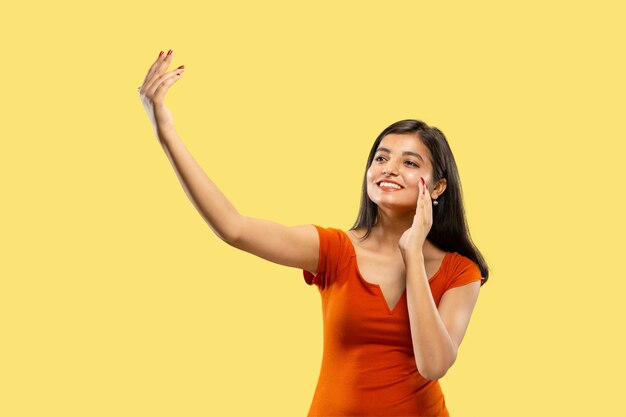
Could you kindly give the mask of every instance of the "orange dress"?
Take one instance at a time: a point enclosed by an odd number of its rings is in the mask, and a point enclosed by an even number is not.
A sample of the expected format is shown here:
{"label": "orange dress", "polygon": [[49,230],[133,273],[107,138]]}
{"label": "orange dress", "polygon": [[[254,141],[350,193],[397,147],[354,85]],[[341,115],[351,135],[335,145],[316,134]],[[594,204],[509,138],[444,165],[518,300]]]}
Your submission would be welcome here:
{"label": "orange dress", "polygon": [[[321,294],[324,336],[321,371],[308,416],[341,416],[345,417],[368,416],[449,416],[442,391],[438,380],[428,380],[421,376],[417,368],[413,351],[406,295],[406,290],[391,311],[379,286],[366,281],[358,271],[354,246],[343,230],[316,226],[320,240],[320,256],[316,275],[302,270],[306,284],[317,286]],[[448,289],[482,279],[478,266],[469,259],[455,252],[447,252],[439,269],[430,281],[430,288],[437,307],[444,292]]]}

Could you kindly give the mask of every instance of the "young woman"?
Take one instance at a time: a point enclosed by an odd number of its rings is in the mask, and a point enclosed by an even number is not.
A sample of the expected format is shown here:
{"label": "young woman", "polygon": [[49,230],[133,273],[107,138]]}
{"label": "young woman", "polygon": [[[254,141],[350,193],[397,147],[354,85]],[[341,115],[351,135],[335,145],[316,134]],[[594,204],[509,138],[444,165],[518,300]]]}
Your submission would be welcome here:
{"label": "young woman", "polygon": [[369,155],[362,187],[361,207],[356,223],[347,231],[310,224],[288,227],[274,222],[241,215],[195,162],[175,130],[172,115],[164,103],[165,92],[183,75],[184,66],[167,72],[172,59],[172,50],[159,54],[138,90],[155,132],[187,195],[217,236],[230,245],[276,263],[301,269],[306,283],[317,286],[321,294],[324,325],[324,346],[321,372],[308,416],[448,416],[445,400],[438,381],[454,363],[482,285],[487,281],[489,273],[485,260],[471,241],[465,219],[459,176],[453,155],[442,132],[418,120],[403,120],[388,126],[376,139]]}

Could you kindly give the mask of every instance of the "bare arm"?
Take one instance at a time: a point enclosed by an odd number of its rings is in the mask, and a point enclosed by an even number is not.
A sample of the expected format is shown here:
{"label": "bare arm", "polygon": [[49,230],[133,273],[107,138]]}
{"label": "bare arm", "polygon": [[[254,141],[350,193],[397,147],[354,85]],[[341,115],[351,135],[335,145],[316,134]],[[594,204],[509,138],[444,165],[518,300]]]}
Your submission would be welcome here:
{"label": "bare arm", "polygon": [[316,273],[319,251],[319,238],[313,225],[306,225],[289,227],[267,220],[253,218],[241,215],[195,161],[176,132],[172,131],[163,132],[160,136],[162,145],[172,165],[185,192],[200,214],[217,236],[230,245],[276,263],[303,269]]}
{"label": "bare arm", "polygon": [[210,179],[195,160],[173,127],[173,128],[160,131],[158,135],[161,144],[186,194],[196,209],[216,235],[225,242],[229,243],[236,239],[242,227],[243,218],[226,197]]}
{"label": "bare arm", "polygon": [[424,264],[423,247],[426,237],[432,225],[432,201],[428,187],[423,178],[419,186],[416,213],[411,228],[404,232],[399,243],[406,269],[406,282],[407,304],[414,354],[418,370],[426,379],[435,380],[443,377],[456,360],[459,347],[467,329],[479,292],[480,282],[474,282],[447,290],[442,297],[437,308],[432,295]]}
{"label": "bare arm", "polygon": [[175,130],[171,113],[164,103],[164,97],[169,87],[181,77],[183,69],[165,72],[172,58],[171,54],[161,54],[151,67],[139,91],[145,108],[152,122],[154,130],[187,196],[203,218],[218,237],[230,245],[276,263],[316,272],[319,253],[319,238],[313,225],[307,225],[289,227],[270,221],[242,216],[196,162]]}
{"label": "bare arm", "polygon": [[471,315],[478,298],[480,285],[479,281],[474,282],[446,291],[439,302],[439,309],[434,303],[428,281],[422,253],[406,259],[406,287],[409,318],[415,358],[418,369],[425,378],[435,380],[443,377],[456,360],[459,347],[468,327]]}

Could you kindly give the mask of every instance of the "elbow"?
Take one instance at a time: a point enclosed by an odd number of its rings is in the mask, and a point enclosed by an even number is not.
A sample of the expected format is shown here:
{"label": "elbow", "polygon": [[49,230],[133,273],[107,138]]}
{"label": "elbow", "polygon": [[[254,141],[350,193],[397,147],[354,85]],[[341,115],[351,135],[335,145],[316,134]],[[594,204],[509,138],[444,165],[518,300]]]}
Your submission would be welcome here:
{"label": "elbow", "polygon": [[229,230],[219,230],[215,227],[208,221],[206,221],[207,224],[211,229],[216,236],[221,240],[231,246],[235,246],[239,238],[235,233]]}
{"label": "elbow", "polygon": [[238,248],[238,245],[241,239],[241,222],[238,218],[236,221],[234,220],[227,223],[223,226],[218,228],[211,224],[208,220],[206,221],[209,226],[212,230],[216,236],[224,242],[233,247]]}
{"label": "elbow", "polygon": [[240,239],[239,235],[235,234],[229,234],[225,233],[221,234],[217,233],[215,234],[223,241],[230,246],[239,249],[241,249],[240,244]]}
{"label": "elbow", "polygon": [[420,373],[425,379],[433,381],[441,379],[447,373],[447,369],[443,370],[426,370],[424,371],[420,370]]}
{"label": "elbow", "polygon": [[430,380],[437,380],[443,378],[456,360],[456,356],[448,362],[444,364],[437,365],[433,364],[426,366],[418,367],[419,372],[425,379]]}
{"label": "elbow", "polygon": [[242,249],[241,243],[244,236],[242,232],[246,226],[244,226],[245,218],[241,216],[230,222],[229,227],[223,231],[223,237],[220,235],[221,239],[229,245],[238,249]]}

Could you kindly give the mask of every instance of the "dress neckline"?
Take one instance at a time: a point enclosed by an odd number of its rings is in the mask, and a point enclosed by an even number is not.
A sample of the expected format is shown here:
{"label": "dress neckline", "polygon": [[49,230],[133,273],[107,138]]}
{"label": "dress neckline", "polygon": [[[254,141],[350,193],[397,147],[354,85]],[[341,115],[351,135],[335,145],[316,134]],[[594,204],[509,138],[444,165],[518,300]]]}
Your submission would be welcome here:
{"label": "dress neckline", "polygon": [[[358,264],[358,260],[354,244],[346,232],[342,230],[340,231],[345,234],[348,239],[355,261],[355,266],[358,278],[366,285],[376,289],[381,296],[387,310],[388,314],[392,315],[397,309],[403,298],[406,298],[406,284],[404,287],[403,291],[394,306],[390,307],[380,285],[369,281],[362,275]],[[428,279],[429,284],[440,274],[443,269],[445,263],[453,252],[446,252],[437,271],[430,277]]]}

